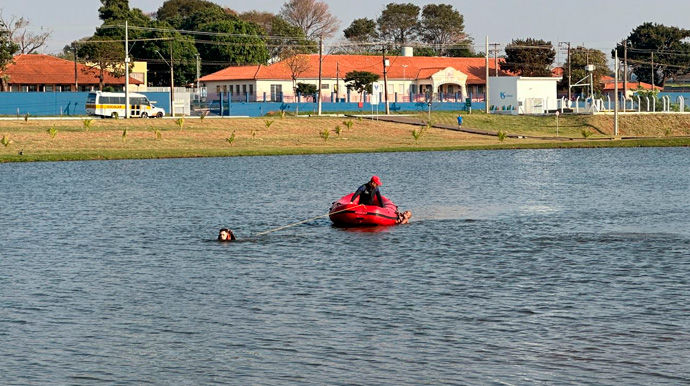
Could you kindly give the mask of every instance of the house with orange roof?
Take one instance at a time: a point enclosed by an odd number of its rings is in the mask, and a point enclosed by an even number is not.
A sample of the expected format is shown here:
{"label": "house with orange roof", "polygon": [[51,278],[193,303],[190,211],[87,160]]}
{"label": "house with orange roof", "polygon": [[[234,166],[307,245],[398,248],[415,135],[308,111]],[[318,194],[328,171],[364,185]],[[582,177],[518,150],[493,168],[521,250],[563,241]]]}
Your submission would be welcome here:
{"label": "house with orange roof", "polygon": [[[627,81],[627,90],[625,91],[626,99],[631,98],[635,93],[637,91],[641,89],[646,90],[653,90],[664,91],[659,87],[655,87],[650,84],[642,82],[637,82]],[[600,77],[600,83],[604,84],[603,85],[602,94],[605,98],[607,96],[613,100],[616,97],[614,96],[616,83],[614,77],[606,76]],[[618,88],[619,96],[622,96],[624,88],[625,83],[620,79],[618,83]]]}
{"label": "house with orange roof", "polygon": [[[389,101],[410,102],[431,96],[435,99],[454,100],[463,100],[468,97],[483,100],[486,81],[486,66],[484,58],[417,57],[411,56],[388,56],[386,70]],[[319,54],[298,55],[298,56],[268,65],[235,66],[227,68],[199,79],[210,93],[230,93],[234,100],[267,101],[297,101],[294,89],[297,83],[307,83],[318,85],[319,71]],[[325,55],[322,62],[321,94],[324,101],[341,101],[358,102],[363,99],[355,92],[348,92],[344,79],[349,71],[365,71],[374,73],[380,76],[378,89],[383,90],[384,62],[382,56],[354,55]],[[490,61],[490,70],[492,74],[496,71],[494,61]]]}
{"label": "house with orange roof", "polygon": [[[82,64],[48,55],[40,54],[23,54],[15,57],[13,63],[9,64],[4,72],[0,74],[6,77],[8,89],[2,91],[17,92],[63,92],[92,91],[100,88],[99,70]],[[104,85],[113,87],[123,91],[125,83],[125,77],[117,77],[105,70],[104,77]],[[130,76],[130,85],[144,85],[143,81]]]}

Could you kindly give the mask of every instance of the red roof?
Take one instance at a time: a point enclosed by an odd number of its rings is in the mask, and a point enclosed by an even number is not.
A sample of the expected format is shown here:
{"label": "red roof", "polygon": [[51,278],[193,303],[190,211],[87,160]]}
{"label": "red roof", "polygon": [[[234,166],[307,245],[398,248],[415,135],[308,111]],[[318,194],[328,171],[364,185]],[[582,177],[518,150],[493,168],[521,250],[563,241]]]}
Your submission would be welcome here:
{"label": "red roof", "polygon": [[[74,62],[58,58],[53,56],[40,54],[23,54],[14,57],[14,62],[8,65],[4,74],[9,75],[9,84],[33,85],[38,84],[56,85],[75,84],[75,79]],[[77,80],[80,85],[99,85],[98,71],[80,63],[77,63]],[[105,85],[125,85],[125,77],[114,77],[111,73],[106,71],[104,81]],[[138,85],[144,82],[130,77],[130,83]]]}
{"label": "red roof", "polygon": [[[634,82],[628,81],[627,86],[628,90],[636,90],[640,87],[647,90],[651,90],[655,88],[661,90],[661,87],[654,87],[650,84],[642,82]],[[615,78],[608,76],[602,76],[599,81],[604,84],[604,91],[611,91],[615,90]],[[618,81],[618,89],[623,90],[624,85],[624,81]]]}
{"label": "red roof", "polygon": [[[415,57],[391,56],[386,58],[391,62],[387,72],[388,79],[428,79],[432,75],[446,68],[451,67],[468,75],[467,84],[485,84],[485,74],[486,70],[484,58]],[[199,78],[202,82],[237,80],[292,80],[292,74],[284,60],[268,66],[260,65],[230,67],[209,75]],[[323,57],[322,77],[332,79],[338,77],[343,78],[346,73],[354,70],[371,72],[383,77],[383,65],[381,56],[356,55],[328,55]],[[319,57],[316,53],[309,55],[303,55],[308,62],[308,69],[296,77],[302,79],[318,79]],[[489,60],[490,75],[493,75],[495,67],[495,60]]]}

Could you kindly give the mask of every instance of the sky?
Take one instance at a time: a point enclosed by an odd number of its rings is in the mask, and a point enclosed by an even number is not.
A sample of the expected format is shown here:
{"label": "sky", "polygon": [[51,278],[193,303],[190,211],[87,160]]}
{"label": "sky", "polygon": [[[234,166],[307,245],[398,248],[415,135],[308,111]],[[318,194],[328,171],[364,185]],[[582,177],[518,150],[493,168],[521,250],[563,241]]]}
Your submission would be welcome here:
{"label": "sky", "polygon": [[[551,41],[555,46],[559,42],[570,42],[572,46],[582,45],[608,52],[620,41],[629,35],[634,28],[645,22],[650,22],[690,29],[690,0],[664,0],[657,3],[646,0],[610,0],[606,1],[590,0],[569,1],[547,0],[490,0],[468,1],[450,0],[428,1],[400,0],[395,3],[411,2],[420,6],[431,3],[444,3],[453,5],[465,18],[465,30],[474,40],[477,51],[485,52],[486,36],[493,43],[504,45],[515,39],[533,38]],[[45,53],[56,53],[72,41],[92,34],[100,22],[97,11],[101,3],[97,0],[71,0],[67,1],[41,0],[7,1],[2,0],[0,4],[5,20],[13,15],[26,17],[30,20],[34,29],[46,28],[54,31]],[[376,19],[391,0],[326,0],[332,13],[342,21],[337,38],[342,38],[342,32],[354,19],[366,17]],[[278,12],[285,0],[214,0],[217,4],[242,12],[252,10]],[[139,8],[146,12],[155,12],[165,0],[130,0],[130,7]],[[563,60],[565,54],[559,53],[557,63]]]}

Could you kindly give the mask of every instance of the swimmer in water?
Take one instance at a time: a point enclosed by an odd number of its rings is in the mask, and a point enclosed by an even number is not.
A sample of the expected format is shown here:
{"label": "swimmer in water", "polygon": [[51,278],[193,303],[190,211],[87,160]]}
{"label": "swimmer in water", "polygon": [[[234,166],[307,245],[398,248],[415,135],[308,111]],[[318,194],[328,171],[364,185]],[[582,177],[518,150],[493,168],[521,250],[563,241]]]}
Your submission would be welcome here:
{"label": "swimmer in water", "polygon": [[401,213],[402,212],[396,211],[397,217],[396,224],[407,224],[412,216],[412,215],[411,211],[405,211]]}
{"label": "swimmer in water", "polygon": [[218,241],[222,242],[235,241],[236,239],[235,235],[234,234],[231,229],[225,228],[223,228],[219,230]]}

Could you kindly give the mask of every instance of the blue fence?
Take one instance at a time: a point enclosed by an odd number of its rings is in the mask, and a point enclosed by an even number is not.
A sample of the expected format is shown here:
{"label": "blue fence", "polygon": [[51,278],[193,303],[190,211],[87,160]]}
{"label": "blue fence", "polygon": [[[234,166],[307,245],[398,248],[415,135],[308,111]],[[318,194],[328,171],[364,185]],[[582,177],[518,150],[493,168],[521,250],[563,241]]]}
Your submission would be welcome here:
{"label": "blue fence", "polygon": [[[210,111],[212,114],[225,116],[243,116],[256,117],[263,116],[270,113],[277,113],[283,110],[289,113],[297,113],[304,114],[309,113],[316,114],[318,108],[316,103],[311,102],[307,103],[253,102],[238,102],[228,103],[226,100],[221,110],[219,101],[216,100],[210,104]],[[372,114],[372,105],[368,103],[361,104],[357,103],[338,103],[322,102],[322,112],[327,113],[346,112],[356,114]],[[428,104],[424,102],[417,103],[389,103],[391,112],[427,112],[429,108]],[[445,103],[434,102],[431,106],[431,111],[467,111],[465,103],[443,102]],[[381,103],[373,106],[373,112],[381,114],[385,114],[385,104]],[[476,111],[484,109],[484,103],[472,103],[472,109]]]}
{"label": "blue fence", "polygon": [[[0,115],[23,116],[28,113],[32,116],[81,116],[86,115],[85,106],[88,92],[41,93],[37,92],[29,93],[0,93]],[[167,112],[170,107],[170,98],[169,93],[151,93],[145,92],[144,94],[152,101],[156,101],[156,106],[162,108]]]}

